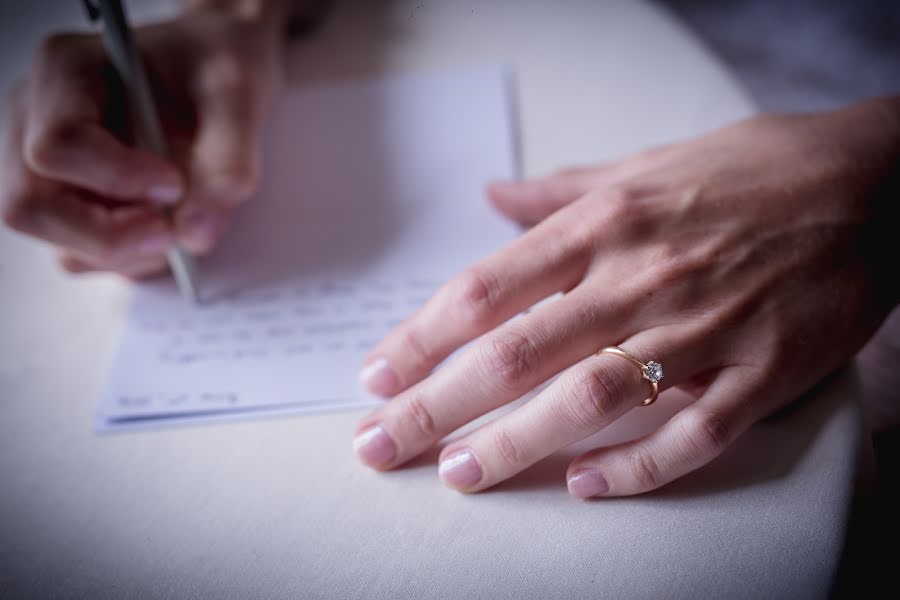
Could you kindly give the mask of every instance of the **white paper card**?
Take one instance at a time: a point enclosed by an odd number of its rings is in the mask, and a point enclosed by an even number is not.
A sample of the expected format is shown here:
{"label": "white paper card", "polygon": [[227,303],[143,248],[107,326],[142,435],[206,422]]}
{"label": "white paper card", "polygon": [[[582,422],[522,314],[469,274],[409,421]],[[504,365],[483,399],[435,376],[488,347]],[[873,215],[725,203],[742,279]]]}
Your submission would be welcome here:
{"label": "white paper card", "polygon": [[272,118],[266,139],[263,183],[258,195],[241,208],[234,226],[215,253],[201,263],[199,272],[204,303],[189,307],[170,280],[137,285],[99,409],[97,427],[102,430],[275,413],[330,410],[371,405],[379,401],[363,392],[356,377],[365,354],[389,329],[417,309],[447,278],[514,239],[518,229],[492,209],[483,194],[486,180],[513,177],[515,166],[507,77],[500,68],[481,68],[449,73],[405,75],[364,81],[312,85],[288,90]]}

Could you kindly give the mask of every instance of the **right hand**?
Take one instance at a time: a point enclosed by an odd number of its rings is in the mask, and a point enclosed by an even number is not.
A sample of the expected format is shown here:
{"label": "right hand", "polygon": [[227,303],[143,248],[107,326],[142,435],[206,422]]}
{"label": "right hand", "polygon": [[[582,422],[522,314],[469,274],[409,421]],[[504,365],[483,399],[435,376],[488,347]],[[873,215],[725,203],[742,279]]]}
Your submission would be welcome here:
{"label": "right hand", "polygon": [[[166,268],[165,251],[176,241],[193,253],[202,254],[210,251],[226,229],[236,205],[252,195],[260,173],[259,140],[263,123],[282,80],[282,43],[277,15],[269,14],[246,17],[223,9],[195,8],[168,22],[137,28],[136,35],[172,157],[162,157],[133,146],[124,95],[97,35],[57,34],[46,39],[37,53],[28,78],[11,92],[0,173],[0,211],[10,227],[55,245],[63,267],[70,272],[113,271],[134,279],[156,274]],[[171,223],[157,209],[162,205],[175,206]]]}

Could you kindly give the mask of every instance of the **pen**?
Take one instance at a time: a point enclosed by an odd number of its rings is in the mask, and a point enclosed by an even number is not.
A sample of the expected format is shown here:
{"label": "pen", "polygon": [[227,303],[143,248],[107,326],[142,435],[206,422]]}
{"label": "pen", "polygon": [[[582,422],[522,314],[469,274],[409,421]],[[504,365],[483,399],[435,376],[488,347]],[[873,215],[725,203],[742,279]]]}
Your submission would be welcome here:
{"label": "pen", "polygon": [[[91,22],[101,21],[103,42],[110,59],[123,82],[136,116],[136,137],[139,145],[163,156],[168,156],[167,144],[162,132],[143,64],[137,51],[121,0],[82,0]],[[193,257],[176,243],[167,252],[167,261],[182,295],[190,302],[195,303],[200,299]],[[164,209],[164,213],[171,219],[171,209]]]}

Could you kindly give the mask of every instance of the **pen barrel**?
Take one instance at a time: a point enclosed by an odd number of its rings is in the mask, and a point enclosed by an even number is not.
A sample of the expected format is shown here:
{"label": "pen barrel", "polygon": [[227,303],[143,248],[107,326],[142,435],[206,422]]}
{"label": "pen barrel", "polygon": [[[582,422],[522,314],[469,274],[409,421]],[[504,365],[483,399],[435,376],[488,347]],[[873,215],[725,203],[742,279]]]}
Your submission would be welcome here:
{"label": "pen barrel", "polygon": [[[137,144],[161,156],[169,156],[168,147],[162,130],[144,65],[139,53],[121,0],[99,0],[99,12],[103,25],[102,39],[107,52],[126,89],[133,111]],[[183,295],[193,304],[200,300],[193,257],[175,243],[167,253],[167,260],[177,284]],[[173,208],[167,207],[161,211],[169,222],[173,224]]]}
{"label": "pen barrel", "polygon": [[163,156],[168,156],[168,148],[156,110],[145,68],[128,22],[124,6],[120,0],[100,0],[100,13],[103,23],[103,42],[111,61],[122,80],[128,93],[130,102],[134,109],[136,136],[139,145]]}

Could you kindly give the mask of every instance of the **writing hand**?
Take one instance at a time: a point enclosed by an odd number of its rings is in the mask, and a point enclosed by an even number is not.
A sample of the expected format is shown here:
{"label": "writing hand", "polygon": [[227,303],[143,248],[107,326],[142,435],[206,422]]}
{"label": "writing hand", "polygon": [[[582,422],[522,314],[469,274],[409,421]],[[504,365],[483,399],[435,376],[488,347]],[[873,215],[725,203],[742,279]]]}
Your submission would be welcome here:
{"label": "writing hand", "polygon": [[[5,222],[17,230],[52,243],[58,250],[62,265],[69,271],[109,270],[136,278],[165,270],[165,252],[175,238],[192,253],[207,253],[225,231],[235,207],[252,193],[259,177],[259,139],[261,127],[281,81],[281,42],[275,17],[264,12],[246,17],[234,10],[195,7],[172,21],[139,28],[135,32],[172,154],[171,160],[133,146],[126,99],[97,35],[57,34],[44,41],[27,78],[10,96],[2,165],[0,204]],[[176,204],[173,227],[166,223],[156,207]]]}

